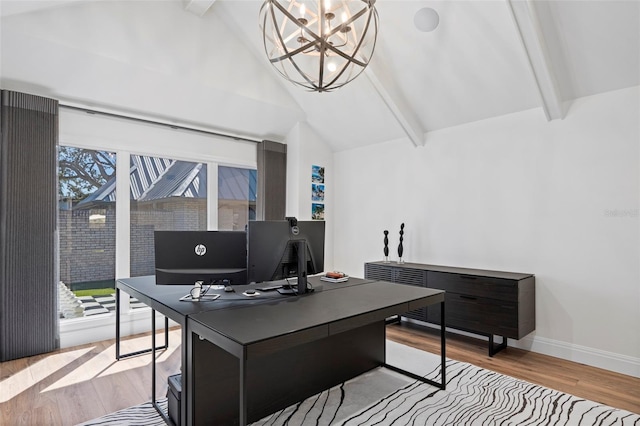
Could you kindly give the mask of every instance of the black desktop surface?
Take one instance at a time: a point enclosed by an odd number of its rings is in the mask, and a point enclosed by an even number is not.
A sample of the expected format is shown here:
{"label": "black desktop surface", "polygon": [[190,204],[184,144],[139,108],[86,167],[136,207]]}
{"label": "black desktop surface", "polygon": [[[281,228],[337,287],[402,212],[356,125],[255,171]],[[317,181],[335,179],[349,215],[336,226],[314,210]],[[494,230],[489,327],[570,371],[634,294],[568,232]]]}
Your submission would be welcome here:
{"label": "black desktop surface", "polygon": [[413,302],[420,307],[425,305],[424,300],[429,298],[433,304],[444,299],[444,293],[440,290],[351,278],[347,283],[330,284],[329,291],[325,285],[324,290],[295,297],[274,298],[263,304],[257,304],[249,306],[236,304],[232,309],[216,309],[191,315],[190,319],[217,333],[241,345],[246,346],[265,340],[300,332],[310,332],[318,338],[342,332],[369,322],[383,320],[391,315],[403,313],[414,309]]}
{"label": "black desktop surface", "polygon": [[247,305],[263,303],[268,299],[286,297],[279,294],[275,291],[263,292],[257,297],[248,297],[241,294],[245,289],[258,287],[254,285],[233,286],[235,292],[227,293],[222,290],[209,290],[209,294],[220,294],[220,298],[212,301],[183,301],[179,299],[188,294],[194,286],[188,285],[156,285],[154,276],[144,276],[117,280],[117,287],[159,312],[182,325],[185,325],[185,317],[197,313],[214,309],[222,309],[232,307],[241,303]]}
{"label": "black desktop surface", "polygon": [[[117,280],[117,287],[173,320],[184,326],[186,316],[206,311],[230,308],[236,308],[281,300],[286,300],[298,296],[282,295],[275,291],[259,291],[260,295],[252,297],[241,295],[245,290],[259,288],[269,283],[233,286],[234,291],[229,293],[222,290],[209,290],[209,294],[220,294],[220,298],[213,301],[181,301],[180,298],[188,294],[194,286],[188,285],[156,285],[155,277],[151,275]],[[321,281],[318,277],[309,277],[309,282],[315,290],[310,295],[328,290],[359,285],[373,281],[366,279],[350,278],[348,282],[334,284]],[[273,283],[282,284],[287,284],[286,280]],[[295,288],[295,280],[289,280]]]}

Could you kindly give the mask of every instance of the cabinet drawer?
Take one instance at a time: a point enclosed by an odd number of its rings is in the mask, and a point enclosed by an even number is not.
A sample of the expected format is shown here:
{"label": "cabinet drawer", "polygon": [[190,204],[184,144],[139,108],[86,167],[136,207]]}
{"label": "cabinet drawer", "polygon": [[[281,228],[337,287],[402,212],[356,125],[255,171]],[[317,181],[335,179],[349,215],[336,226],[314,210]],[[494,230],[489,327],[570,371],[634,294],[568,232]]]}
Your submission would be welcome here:
{"label": "cabinet drawer", "polygon": [[[513,338],[518,338],[517,304],[513,303],[452,293],[445,293],[445,316],[446,326],[480,333],[501,335]],[[427,321],[440,324],[440,307],[429,307]]]}
{"label": "cabinet drawer", "polygon": [[474,296],[516,302],[518,299],[518,294],[517,281],[507,279],[438,272],[427,271],[427,286],[431,288],[441,289],[449,292]]}

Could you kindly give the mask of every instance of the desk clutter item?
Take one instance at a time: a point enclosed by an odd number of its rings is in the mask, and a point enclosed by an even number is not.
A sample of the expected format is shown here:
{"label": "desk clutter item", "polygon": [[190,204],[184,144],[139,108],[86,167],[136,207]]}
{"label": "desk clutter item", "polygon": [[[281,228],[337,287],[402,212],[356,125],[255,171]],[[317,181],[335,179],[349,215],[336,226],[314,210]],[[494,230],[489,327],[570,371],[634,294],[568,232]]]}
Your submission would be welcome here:
{"label": "desk clutter item", "polygon": [[181,417],[181,402],[182,380],[181,374],[176,374],[168,377],[167,400],[167,412],[169,417],[173,422],[174,424],[179,425]]}
{"label": "desk clutter item", "polygon": [[341,272],[336,271],[327,272],[327,273],[319,278],[323,281],[335,283],[343,282],[348,281],[349,277],[349,276]]}
{"label": "desk clutter item", "polygon": [[200,297],[196,298],[191,295],[192,294],[188,294],[178,299],[181,301],[201,302],[217,300],[220,296],[220,294],[211,294],[201,295]]}

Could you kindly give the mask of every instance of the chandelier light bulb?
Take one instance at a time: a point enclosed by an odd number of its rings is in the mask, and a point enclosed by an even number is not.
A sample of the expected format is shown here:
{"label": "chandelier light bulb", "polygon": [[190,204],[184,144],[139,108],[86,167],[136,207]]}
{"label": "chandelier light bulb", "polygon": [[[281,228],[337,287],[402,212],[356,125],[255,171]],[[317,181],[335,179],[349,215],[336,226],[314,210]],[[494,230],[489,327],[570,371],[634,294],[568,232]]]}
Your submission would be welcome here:
{"label": "chandelier light bulb", "polygon": [[[272,66],[285,78],[295,84],[313,91],[321,92],[330,91],[343,86],[358,76],[368,65],[375,49],[378,29],[378,16],[375,6],[376,0],[265,0],[260,10],[259,23],[263,38],[265,53]],[[337,24],[335,20],[339,15],[342,24]],[[300,15],[294,16],[298,9]]]}

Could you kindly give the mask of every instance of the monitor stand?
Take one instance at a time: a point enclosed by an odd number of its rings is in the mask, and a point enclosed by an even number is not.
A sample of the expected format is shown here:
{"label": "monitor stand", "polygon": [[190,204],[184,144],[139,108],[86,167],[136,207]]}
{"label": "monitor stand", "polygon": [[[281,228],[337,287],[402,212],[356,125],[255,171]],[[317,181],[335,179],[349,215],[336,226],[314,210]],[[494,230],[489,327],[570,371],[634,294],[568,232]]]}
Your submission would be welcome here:
{"label": "monitor stand", "polygon": [[297,264],[297,292],[299,295],[307,293],[307,273],[306,250],[306,241],[302,239],[294,241],[296,246]]}

